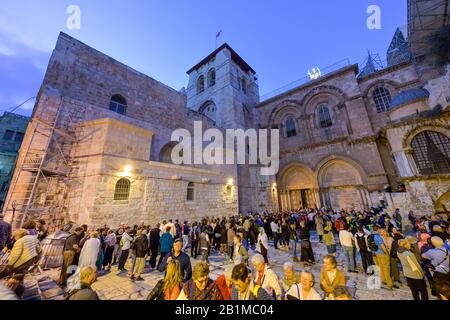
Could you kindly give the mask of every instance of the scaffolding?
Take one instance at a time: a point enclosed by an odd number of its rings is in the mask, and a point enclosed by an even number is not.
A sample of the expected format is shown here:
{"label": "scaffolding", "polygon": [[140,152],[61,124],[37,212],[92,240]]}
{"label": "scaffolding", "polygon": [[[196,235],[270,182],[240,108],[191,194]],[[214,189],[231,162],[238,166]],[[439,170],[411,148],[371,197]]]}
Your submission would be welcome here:
{"label": "scaffolding", "polygon": [[[46,206],[46,199],[50,184],[51,178],[68,178],[74,161],[71,152],[72,145],[77,142],[77,136],[70,124],[74,124],[70,111],[62,117],[63,105],[63,98],[59,97],[59,102],[57,110],[45,107],[39,106],[40,101],[38,100],[35,108],[36,112],[33,116],[30,125],[32,131],[26,144],[23,145],[24,151],[20,154],[4,208],[4,214],[11,214],[11,223],[14,228],[21,228],[28,219],[43,219],[47,221],[49,229],[60,228],[65,222],[64,203],[60,203],[56,206]],[[42,190],[43,187],[46,191],[39,193],[43,196],[37,197],[38,189]]]}

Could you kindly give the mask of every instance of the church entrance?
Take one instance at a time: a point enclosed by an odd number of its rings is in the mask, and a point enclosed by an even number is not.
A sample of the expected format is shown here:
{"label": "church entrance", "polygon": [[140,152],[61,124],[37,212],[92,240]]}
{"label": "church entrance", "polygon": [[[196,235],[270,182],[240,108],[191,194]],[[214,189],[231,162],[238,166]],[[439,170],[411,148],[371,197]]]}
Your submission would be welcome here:
{"label": "church entrance", "polygon": [[303,165],[293,164],[283,171],[278,178],[279,192],[280,206],[283,211],[287,211],[295,209],[313,207],[320,207],[320,202],[316,181],[313,171]]}

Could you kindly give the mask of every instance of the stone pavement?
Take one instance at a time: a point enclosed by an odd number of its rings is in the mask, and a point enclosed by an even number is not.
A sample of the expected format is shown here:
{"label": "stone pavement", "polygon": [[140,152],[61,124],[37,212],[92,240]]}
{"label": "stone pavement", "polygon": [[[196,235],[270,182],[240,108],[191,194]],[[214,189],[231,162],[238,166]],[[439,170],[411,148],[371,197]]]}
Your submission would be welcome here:
{"label": "stone pavement", "polygon": [[[106,300],[144,300],[158,281],[163,277],[163,273],[153,270],[147,269],[143,275],[144,281],[140,281],[132,282],[129,278],[126,273],[117,275],[117,266],[113,266],[111,272],[99,276],[93,287],[97,292],[100,298]],[[358,274],[344,272],[348,278],[347,286],[356,290],[355,297],[360,300],[412,300],[412,296],[410,291],[406,284],[406,280],[402,277],[402,284],[399,289],[392,291],[383,288],[371,290],[367,287],[367,282],[368,276],[361,272],[361,264],[357,260],[359,272]],[[319,278],[320,270],[324,256],[327,254],[325,245],[318,242],[317,238],[313,235],[312,242],[315,258],[318,263],[312,266],[305,266],[301,263],[293,263],[296,267],[297,271],[306,270],[312,272],[316,278],[316,283],[315,288],[320,294]],[[271,266],[276,273],[281,277],[283,276],[283,264],[287,261],[293,261],[288,250],[275,250],[271,244],[269,250],[269,259]],[[231,264],[228,258],[225,258],[216,254],[212,254],[210,258],[211,278],[215,279],[223,273],[225,267]],[[42,284],[40,287],[42,292],[53,290],[43,295],[42,299],[62,299],[62,292],[60,291],[58,296],[56,287],[51,288],[47,281],[46,285],[51,289],[42,290]],[[345,272],[344,254],[338,245],[338,255],[337,257],[339,268]],[[41,276],[41,282],[48,278],[57,279],[59,272],[58,270],[46,271],[47,276]],[[125,268],[129,270],[131,266],[131,259],[129,259]],[[201,261],[190,258],[193,266]],[[31,277],[27,281],[36,281],[35,276]],[[250,256],[255,255],[254,251],[250,250]]]}

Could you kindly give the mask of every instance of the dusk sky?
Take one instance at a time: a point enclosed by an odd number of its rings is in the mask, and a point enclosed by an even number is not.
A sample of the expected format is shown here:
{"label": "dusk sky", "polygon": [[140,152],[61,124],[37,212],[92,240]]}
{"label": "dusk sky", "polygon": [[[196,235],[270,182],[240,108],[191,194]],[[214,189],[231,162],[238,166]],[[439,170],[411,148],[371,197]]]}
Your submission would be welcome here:
{"label": "dusk sky", "polygon": [[[187,85],[188,78],[186,71],[215,49],[215,36],[218,31],[223,30],[217,45],[226,42],[238,52],[258,74],[261,96],[305,76],[308,70],[314,67],[324,68],[348,57],[352,63],[362,63],[367,56],[366,49],[379,54],[384,60],[387,48],[397,27],[406,25],[406,0],[269,0],[163,0],[154,1],[142,0],[1,0],[0,17],[0,114],[37,94],[59,32],[63,31],[102,52],[178,90]],[[81,8],[81,30],[70,30],[66,28],[67,7],[73,4]],[[366,25],[368,5],[377,4],[381,9],[381,30],[369,30]],[[33,106],[33,100],[15,112],[30,116]]]}

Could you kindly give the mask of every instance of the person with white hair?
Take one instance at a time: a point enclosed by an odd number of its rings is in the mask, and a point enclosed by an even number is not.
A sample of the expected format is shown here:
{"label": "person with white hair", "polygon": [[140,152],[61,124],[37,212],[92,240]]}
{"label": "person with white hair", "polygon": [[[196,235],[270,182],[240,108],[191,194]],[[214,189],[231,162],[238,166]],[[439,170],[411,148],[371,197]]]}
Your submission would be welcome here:
{"label": "person with white hair", "polygon": [[284,277],[281,283],[282,283],[282,287],[285,292],[287,292],[294,284],[298,284],[300,281],[300,275],[297,271],[296,273],[294,265],[292,262],[285,262],[283,266],[284,276]]}
{"label": "person with white hair", "polygon": [[290,289],[286,292],[285,299],[288,300],[294,299],[301,300],[322,300],[320,294],[314,289],[315,279],[314,275],[310,272],[304,271],[301,274],[299,283],[293,284]]}
{"label": "person with white hair", "polygon": [[260,286],[265,289],[268,294],[274,297],[280,301],[282,292],[281,287],[279,283],[279,280],[276,274],[265,262],[264,258],[261,254],[257,254],[252,257],[252,264],[255,270],[255,279],[256,285]]}
{"label": "person with white hair", "polygon": [[447,273],[449,272],[449,263],[450,255],[448,250],[444,246],[443,240],[439,237],[431,237],[431,243],[434,249],[431,249],[422,254],[422,258],[430,260],[434,270],[434,272]]}

